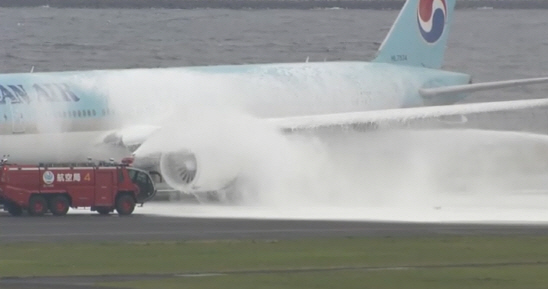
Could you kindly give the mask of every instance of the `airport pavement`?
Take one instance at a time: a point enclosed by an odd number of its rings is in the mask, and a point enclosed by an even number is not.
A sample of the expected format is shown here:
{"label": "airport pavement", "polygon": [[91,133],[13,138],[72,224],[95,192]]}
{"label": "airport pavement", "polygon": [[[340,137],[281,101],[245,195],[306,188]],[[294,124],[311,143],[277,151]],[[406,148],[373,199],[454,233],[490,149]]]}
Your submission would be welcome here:
{"label": "airport pavement", "polygon": [[12,217],[4,213],[0,213],[0,243],[31,242],[62,242],[157,241],[198,240],[237,239],[284,239],[330,237],[361,237],[435,236],[446,235],[548,235],[548,225],[516,225],[470,224],[420,223],[313,221],[271,220],[191,218],[169,217],[161,217],[139,214],[123,217],[114,214],[107,216],[95,214],[72,214],[62,217],[47,216],[39,217],[24,216],[20,217]]}

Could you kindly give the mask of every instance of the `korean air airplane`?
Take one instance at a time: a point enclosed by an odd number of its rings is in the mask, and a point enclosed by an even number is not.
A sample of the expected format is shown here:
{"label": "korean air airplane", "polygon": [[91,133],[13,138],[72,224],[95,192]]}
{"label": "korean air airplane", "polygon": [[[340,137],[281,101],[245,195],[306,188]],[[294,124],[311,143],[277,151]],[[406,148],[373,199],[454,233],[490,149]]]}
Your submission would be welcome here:
{"label": "korean air airplane", "polygon": [[[548,99],[538,99],[469,104],[455,104],[470,94],[477,91],[548,82],[548,77],[471,84],[471,75],[441,70],[456,0],[407,0],[374,59],[370,62],[317,62],[191,67],[156,69],[142,69],[9,74],[0,75],[0,153],[10,155],[11,160],[30,162],[61,160],[80,160],[91,152],[90,145],[104,144],[123,155],[133,152],[136,156],[135,165],[139,164],[140,150],[162,126],[160,122],[146,121],[149,114],[164,115],[210,107],[235,109],[266,121],[281,130],[305,130],[336,125],[378,124],[444,116],[548,106]],[[186,192],[222,189],[235,177],[230,173],[219,177],[208,172],[211,168],[200,162],[204,157],[196,149],[183,147],[177,152],[161,152],[157,162],[166,162],[171,169],[160,171],[178,187]],[[166,104],[158,108],[158,103]]]}

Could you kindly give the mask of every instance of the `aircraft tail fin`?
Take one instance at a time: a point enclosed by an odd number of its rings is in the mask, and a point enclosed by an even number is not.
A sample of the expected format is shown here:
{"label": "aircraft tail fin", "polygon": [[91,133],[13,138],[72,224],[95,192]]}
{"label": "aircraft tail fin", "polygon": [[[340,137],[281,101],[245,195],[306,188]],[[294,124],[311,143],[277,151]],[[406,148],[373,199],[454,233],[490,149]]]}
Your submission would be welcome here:
{"label": "aircraft tail fin", "polygon": [[424,67],[437,69],[441,68],[447,43],[449,28],[451,24],[456,0],[407,0],[404,5],[391,29],[380,47],[376,57],[373,61],[378,62]]}

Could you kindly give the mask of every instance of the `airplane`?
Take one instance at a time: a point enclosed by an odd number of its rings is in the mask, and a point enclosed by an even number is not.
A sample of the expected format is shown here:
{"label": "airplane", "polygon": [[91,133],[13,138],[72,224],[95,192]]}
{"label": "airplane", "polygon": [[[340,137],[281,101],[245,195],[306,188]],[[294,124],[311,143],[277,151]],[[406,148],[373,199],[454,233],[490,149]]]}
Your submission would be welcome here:
{"label": "airplane", "polygon": [[159,171],[172,186],[187,193],[220,190],[229,185],[237,176],[235,172],[211,173],[212,165],[203,163],[209,155],[198,148],[183,147],[153,154],[143,152],[155,134],[162,130],[163,122],[148,116],[153,115],[165,121],[167,116],[193,112],[199,114],[202,109],[234,109],[264,121],[281,131],[305,131],[323,127],[404,122],[416,119],[445,117],[548,106],[548,98],[465,104],[457,104],[472,92],[518,86],[547,83],[548,77],[531,78],[479,83],[472,83],[470,74],[441,70],[456,0],[407,0],[373,60],[369,62],[360,61],[283,63],[203,66],[170,68],[18,73],[0,75],[0,153],[11,155],[9,160],[24,162],[66,161],[86,158],[97,145],[106,145],[109,157],[115,154],[126,155],[133,153],[135,166]]}

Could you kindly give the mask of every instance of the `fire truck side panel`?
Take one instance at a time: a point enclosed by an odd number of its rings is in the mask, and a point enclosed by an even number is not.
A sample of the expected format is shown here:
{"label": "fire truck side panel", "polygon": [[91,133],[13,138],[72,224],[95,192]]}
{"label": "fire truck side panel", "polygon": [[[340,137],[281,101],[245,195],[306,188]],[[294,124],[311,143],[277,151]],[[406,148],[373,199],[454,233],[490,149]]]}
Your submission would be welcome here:
{"label": "fire truck side panel", "polygon": [[70,205],[73,207],[89,207],[91,202],[94,200],[94,167],[77,167],[72,169],[68,167],[52,167],[50,168],[40,168],[40,191],[43,193],[68,193],[70,200]]}
{"label": "fire truck side panel", "polygon": [[31,193],[38,193],[38,191],[32,188],[38,188],[39,181],[37,173],[37,169],[33,169],[25,168],[21,169],[17,168],[9,168],[6,175],[6,180],[9,180],[10,186],[5,187],[13,192],[12,199],[17,204],[22,206],[26,206],[30,197]]}
{"label": "fire truck side panel", "polygon": [[113,202],[114,202],[113,197],[113,191],[115,191],[115,181],[113,177],[116,171],[112,169],[107,168],[104,170],[98,169],[96,172],[96,179],[99,185],[95,186],[95,206],[112,206]]}
{"label": "fire truck side panel", "polygon": [[[94,168],[90,167],[89,168],[83,167],[77,167],[73,169],[66,167],[60,167],[58,168],[40,168],[40,176],[42,176],[40,179],[42,189],[63,188],[69,185],[91,185],[91,186],[95,184],[94,175]],[[51,173],[46,173],[49,171]]]}
{"label": "fire truck side panel", "polygon": [[17,187],[10,186],[6,186],[6,190],[8,190],[11,192],[10,196],[10,200],[23,207],[25,207],[28,205],[28,201],[30,197],[31,193],[30,191]]}
{"label": "fire truck side panel", "polygon": [[11,186],[19,188],[37,188],[39,183],[38,175],[37,174],[37,170],[33,170],[25,169],[21,170],[14,168],[10,168],[7,175]]}
{"label": "fire truck side panel", "polygon": [[95,196],[95,190],[94,186],[71,186],[66,188],[68,192],[71,197],[71,206],[76,208],[79,207],[90,207],[90,205],[93,201]]}

